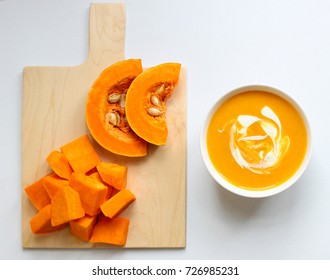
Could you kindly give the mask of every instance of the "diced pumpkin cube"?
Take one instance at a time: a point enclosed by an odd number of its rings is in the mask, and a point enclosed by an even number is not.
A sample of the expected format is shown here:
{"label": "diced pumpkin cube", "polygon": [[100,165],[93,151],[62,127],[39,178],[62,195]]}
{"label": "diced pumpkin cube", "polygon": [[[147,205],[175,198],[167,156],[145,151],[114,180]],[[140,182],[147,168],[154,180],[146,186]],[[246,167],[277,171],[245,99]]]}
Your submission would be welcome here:
{"label": "diced pumpkin cube", "polygon": [[71,174],[73,171],[69,163],[69,162],[62,152],[55,150],[53,150],[47,157],[47,161],[52,170],[60,177],[68,180],[70,178]]}
{"label": "diced pumpkin cube", "polygon": [[105,243],[119,246],[123,246],[126,244],[129,225],[129,220],[125,218],[115,218],[111,219],[104,216],[100,216],[98,221],[95,226],[91,237],[89,242],[96,243]]}
{"label": "diced pumpkin cube", "polygon": [[56,195],[52,198],[51,205],[51,225],[55,226],[69,222],[69,221],[77,219],[85,216],[85,212],[82,206],[78,192],[70,187],[66,187],[68,188],[63,188],[59,189]]}
{"label": "diced pumpkin cube", "polygon": [[28,186],[24,189],[31,202],[36,208],[37,210],[41,210],[42,209],[47,205],[51,203],[51,200],[43,184],[43,177],[32,184]]}
{"label": "diced pumpkin cube", "polygon": [[97,180],[90,177],[84,174],[74,172],[71,176],[69,184],[75,190],[79,193],[82,205],[86,213],[91,216],[97,215],[101,211],[100,206],[105,200],[108,189],[105,185],[101,183]]}
{"label": "diced pumpkin cube", "polygon": [[[102,179],[100,175],[97,170],[89,174],[85,174],[87,175],[91,178],[92,178],[104,184],[106,184]],[[107,185],[109,186],[108,183]]]}
{"label": "diced pumpkin cube", "polygon": [[128,190],[127,189],[123,189],[109,199],[100,206],[102,213],[106,216],[110,218],[113,218],[119,214],[125,209],[134,201],[136,200],[135,196]]}
{"label": "diced pumpkin cube", "polygon": [[97,166],[98,173],[99,173],[103,181],[117,189],[120,190],[126,187],[127,177],[127,166],[106,162],[100,162]]}
{"label": "diced pumpkin cube", "polygon": [[65,179],[60,178],[59,176],[54,173],[53,174],[43,177],[43,184],[48,194],[51,199],[55,196],[59,189],[66,187],[69,187],[69,181]]}
{"label": "diced pumpkin cube", "polygon": [[99,157],[92,145],[87,135],[84,135],[68,143],[61,147],[61,150],[69,162],[72,168],[76,172],[85,173],[93,169],[100,161]]}
{"label": "diced pumpkin cube", "polygon": [[51,205],[49,204],[46,206],[37,213],[30,221],[30,226],[32,233],[37,234],[42,234],[49,233],[61,230],[62,229],[67,225],[63,224],[58,226],[52,226],[51,221]]}
{"label": "diced pumpkin cube", "polygon": [[85,241],[89,241],[90,238],[95,224],[97,220],[97,216],[93,216],[85,215],[84,217],[71,221],[70,222],[70,229],[72,234],[77,237]]}
{"label": "diced pumpkin cube", "polygon": [[97,171],[93,173],[88,176],[98,181],[103,184],[107,187],[107,193],[105,197],[105,201],[109,199],[112,196],[115,189],[111,186],[102,180],[102,179],[98,172]]}

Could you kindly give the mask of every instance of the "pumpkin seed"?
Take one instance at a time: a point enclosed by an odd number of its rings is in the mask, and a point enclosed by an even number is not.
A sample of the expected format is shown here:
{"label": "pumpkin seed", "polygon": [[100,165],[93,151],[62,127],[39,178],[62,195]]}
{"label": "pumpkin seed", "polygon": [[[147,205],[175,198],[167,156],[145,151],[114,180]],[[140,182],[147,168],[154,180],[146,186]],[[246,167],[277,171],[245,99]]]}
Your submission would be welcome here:
{"label": "pumpkin seed", "polygon": [[158,106],[160,105],[160,102],[158,97],[154,95],[151,95],[151,96],[150,100],[153,105]]}
{"label": "pumpkin seed", "polygon": [[163,92],[165,89],[165,84],[161,84],[154,92],[155,94],[159,94]]}
{"label": "pumpkin seed", "polygon": [[109,95],[108,98],[108,102],[112,104],[115,103],[117,103],[121,98],[121,94],[119,93],[113,93]]}
{"label": "pumpkin seed", "polygon": [[149,115],[154,116],[161,116],[159,115],[163,114],[163,112],[157,108],[155,107],[150,107],[146,109],[148,110],[147,111]]}
{"label": "pumpkin seed", "polygon": [[118,112],[108,112],[106,115],[106,120],[111,124],[115,126],[118,126],[120,123],[120,116]]}
{"label": "pumpkin seed", "polygon": [[126,100],[126,94],[122,94],[120,98],[120,99],[119,103],[121,108],[125,108]]}

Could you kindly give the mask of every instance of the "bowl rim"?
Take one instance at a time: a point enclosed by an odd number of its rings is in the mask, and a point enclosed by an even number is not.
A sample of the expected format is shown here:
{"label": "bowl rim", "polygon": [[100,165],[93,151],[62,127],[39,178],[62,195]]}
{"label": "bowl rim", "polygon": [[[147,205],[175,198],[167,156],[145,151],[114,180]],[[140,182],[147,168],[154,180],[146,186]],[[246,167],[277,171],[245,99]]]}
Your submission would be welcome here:
{"label": "bowl rim", "polygon": [[[289,188],[295,184],[305,171],[310,160],[311,154],[312,139],[311,138],[311,130],[309,122],[305,113],[301,106],[288,94],[274,87],[261,84],[252,84],[238,87],[226,93],[217,100],[210,108],[202,123],[200,135],[200,149],[204,163],[208,171],[215,181],[221,186],[231,192],[244,197],[257,198],[268,197],[279,193]],[[260,190],[254,190],[241,188],[234,185],[228,181],[221,175],[217,172],[211,161],[208,153],[206,139],[209,123],[213,115],[220,105],[230,98],[238,94],[249,91],[254,91],[252,90],[269,92],[279,96],[287,101],[296,108],[303,119],[307,133],[307,146],[305,155],[303,161],[297,171],[287,180],[278,186],[272,188]]]}

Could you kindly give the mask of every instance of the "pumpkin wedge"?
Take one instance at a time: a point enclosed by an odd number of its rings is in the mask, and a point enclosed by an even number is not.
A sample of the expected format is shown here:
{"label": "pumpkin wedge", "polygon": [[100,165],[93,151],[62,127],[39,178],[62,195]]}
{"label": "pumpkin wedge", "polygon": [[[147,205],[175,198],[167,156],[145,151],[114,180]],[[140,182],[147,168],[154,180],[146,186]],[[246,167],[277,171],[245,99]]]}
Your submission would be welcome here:
{"label": "pumpkin wedge", "polygon": [[177,84],[179,79],[181,64],[177,63],[164,63],[148,69],[136,77],[129,88],[126,97],[126,117],[130,126],[137,135],[148,142],[160,146],[166,144],[168,132],[166,121],[166,102],[172,94],[174,88]]}
{"label": "pumpkin wedge", "polygon": [[133,157],[145,156],[147,152],[147,144],[142,138],[138,137],[130,127],[126,119],[125,101],[127,91],[132,82],[142,71],[141,59],[127,59],[113,64],[102,72],[93,84],[88,96],[86,107],[86,120],[88,128],[93,138],[104,148],[116,154]]}

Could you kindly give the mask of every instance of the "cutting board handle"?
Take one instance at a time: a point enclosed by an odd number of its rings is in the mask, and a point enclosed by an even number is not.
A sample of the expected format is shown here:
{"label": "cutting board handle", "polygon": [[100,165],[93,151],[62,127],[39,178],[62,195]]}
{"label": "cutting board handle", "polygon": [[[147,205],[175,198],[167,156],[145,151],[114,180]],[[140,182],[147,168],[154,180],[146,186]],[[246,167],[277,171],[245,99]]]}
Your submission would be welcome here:
{"label": "cutting board handle", "polygon": [[90,5],[90,20],[89,43],[89,50],[88,61],[98,65],[105,63],[105,65],[109,64],[109,61],[117,61],[121,60],[125,57],[124,53],[126,20],[125,9],[125,5],[121,3],[93,4]]}

